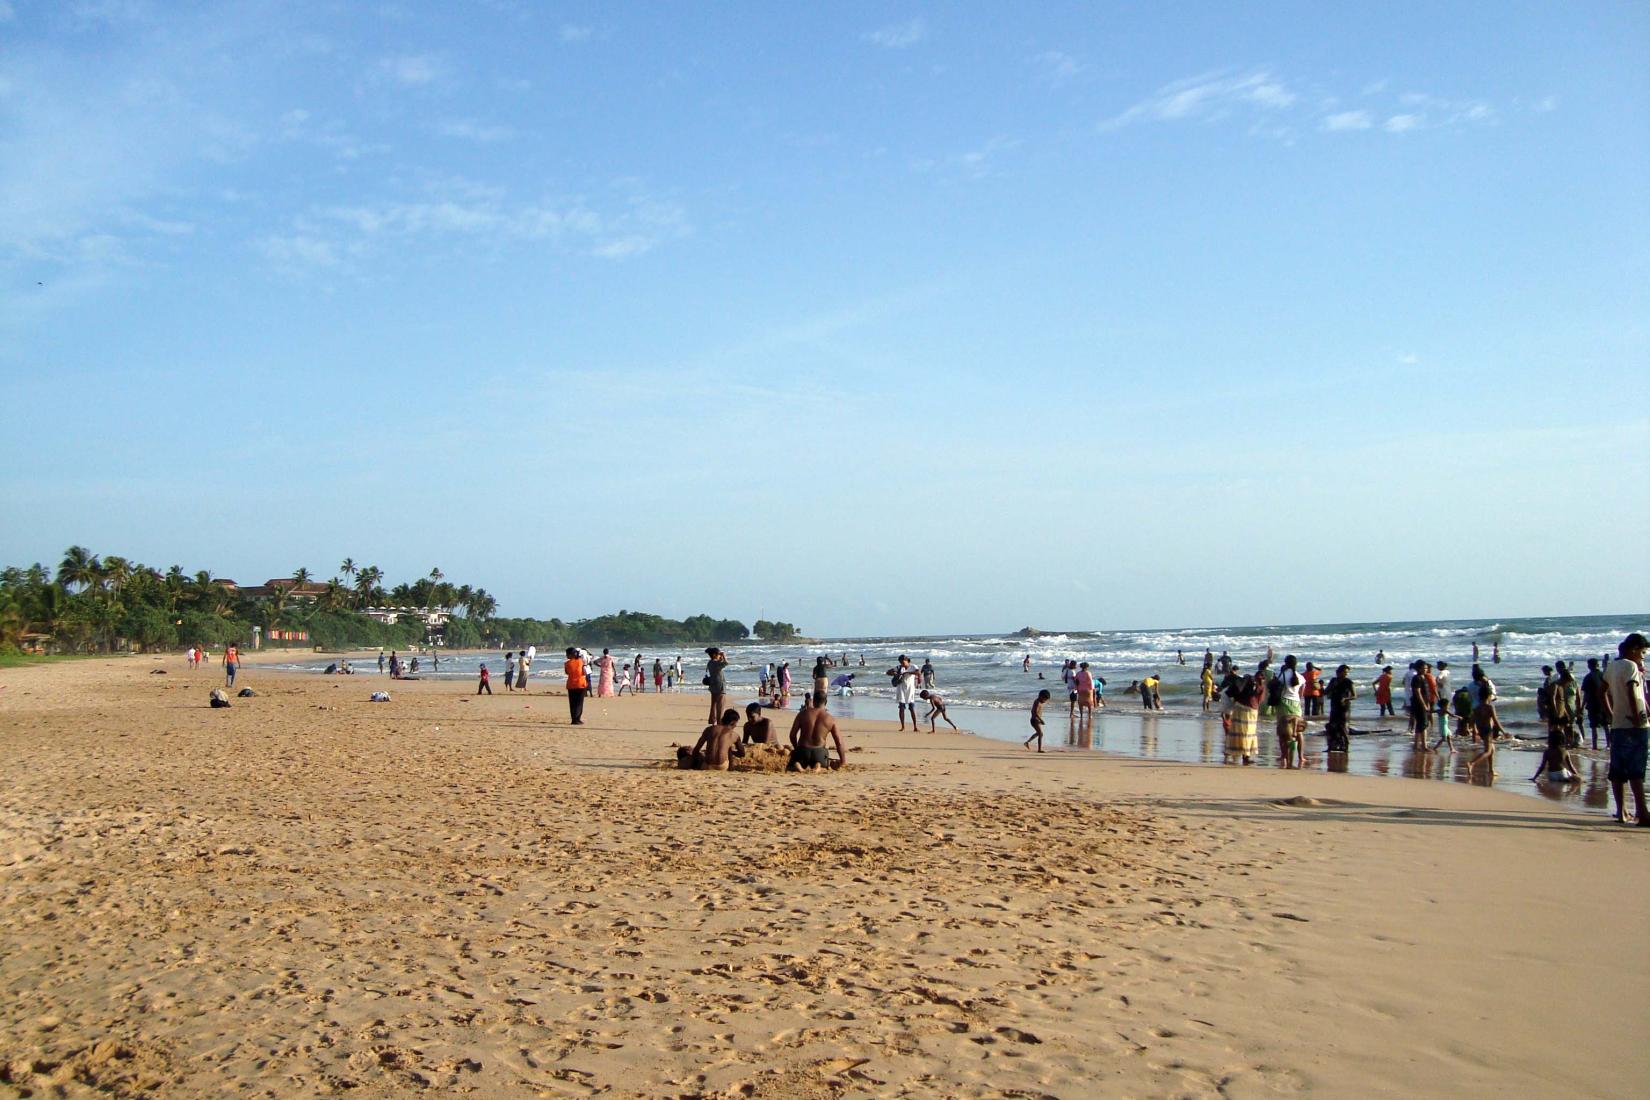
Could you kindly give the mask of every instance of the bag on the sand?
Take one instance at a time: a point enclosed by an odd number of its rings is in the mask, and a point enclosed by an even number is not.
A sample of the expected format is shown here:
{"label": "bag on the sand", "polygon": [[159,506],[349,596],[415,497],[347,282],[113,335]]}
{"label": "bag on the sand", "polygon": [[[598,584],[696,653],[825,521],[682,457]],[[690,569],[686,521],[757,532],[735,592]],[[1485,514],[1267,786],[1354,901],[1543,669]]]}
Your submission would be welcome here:
{"label": "bag on the sand", "polygon": [[245,698],[256,697],[256,692],[248,686],[240,690],[237,694],[238,697]]}
{"label": "bag on the sand", "polygon": [[391,701],[391,696],[386,692],[380,691],[376,691],[371,694],[369,701],[377,703],[382,702],[387,702]]}
{"label": "bag on the sand", "polygon": [[210,694],[209,706],[213,708],[226,708],[231,706],[230,700],[228,694],[222,689],[213,689]]}

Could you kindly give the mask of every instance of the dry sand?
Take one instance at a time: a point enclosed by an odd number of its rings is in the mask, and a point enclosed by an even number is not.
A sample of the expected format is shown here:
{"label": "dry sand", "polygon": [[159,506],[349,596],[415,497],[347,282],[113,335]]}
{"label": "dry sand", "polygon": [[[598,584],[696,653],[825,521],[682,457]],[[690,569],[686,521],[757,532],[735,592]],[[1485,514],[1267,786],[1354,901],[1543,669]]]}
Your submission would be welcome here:
{"label": "dry sand", "polygon": [[1479,1096],[1626,1097],[1646,1094],[1650,835],[1499,792],[1459,785],[1121,760],[1090,752],[1037,755],[969,736],[900,734],[883,724],[847,722],[852,767],[830,776],[691,773],[653,766],[699,732],[703,695],[591,701],[585,728],[569,728],[559,695],[471,697],[458,684],[245,673],[259,696],[215,712],[204,705],[212,673],[188,674],[181,659],[134,658],[0,671],[0,1095],[515,1096]]}

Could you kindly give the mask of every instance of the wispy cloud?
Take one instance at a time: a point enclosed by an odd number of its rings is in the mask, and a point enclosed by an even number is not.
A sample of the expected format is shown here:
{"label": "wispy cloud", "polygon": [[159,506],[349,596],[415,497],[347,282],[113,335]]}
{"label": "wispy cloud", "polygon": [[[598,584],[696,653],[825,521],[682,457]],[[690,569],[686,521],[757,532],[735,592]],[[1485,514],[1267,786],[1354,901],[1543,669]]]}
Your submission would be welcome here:
{"label": "wispy cloud", "polygon": [[586,25],[569,24],[562,25],[559,29],[559,39],[565,43],[581,43],[590,40],[594,32],[593,27]]}
{"label": "wispy cloud", "polygon": [[486,144],[495,143],[507,140],[514,136],[514,130],[509,126],[493,124],[484,124],[468,119],[445,121],[436,125],[435,130],[440,136]]}
{"label": "wispy cloud", "polygon": [[432,55],[421,54],[380,58],[377,72],[383,77],[403,86],[414,87],[432,84],[445,75],[445,67],[441,61]]}
{"label": "wispy cloud", "polygon": [[1172,83],[1102,123],[1102,129],[1113,130],[1143,121],[1212,121],[1230,117],[1235,114],[1277,111],[1295,103],[1297,96],[1269,71],[1263,69],[1240,74],[1209,73]]}
{"label": "wispy cloud", "polygon": [[376,201],[316,208],[294,219],[290,231],[269,235],[256,243],[260,252],[279,266],[335,267],[349,260],[367,261],[404,241],[418,239],[430,244],[476,244],[492,246],[547,244],[572,252],[615,261],[639,256],[693,232],[683,207],[632,188],[623,198],[598,204],[582,198],[511,202],[495,189],[456,182],[444,194],[423,199]]}
{"label": "wispy cloud", "polygon": [[911,47],[924,40],[928,33],[927,25],[921,17],[915,17],[907,21],[886,25],[865,33],[862,38],[874,45],[886,49],[902,49]]}
{"label": "wispy cloud", "polygon": [[1109,131],[1144,122],[1226,122],[1245,125],[1249,134],[1293,142],[1299,130],[1312,127],[1324,133],[1345,133],[1377,130],[1396,135],[1413,131],[1493,124],[1499,117],[1493,105],[1483,99],[1443,97],[1421,92],[1387,93],[1388,81],[1366,82],[1361,91],[1367,106],[1342,110],[1343,95],[1310,83],[1287,82],[1266,68],[1243,72],[1226,70],[1201,75],[1172,83],[1101,123],[1101,129]]}
{"label": "wispy cloud", "polygon": [[1354,131],[1371,129],[1374,119],[1368,110],[1352,110],[1327,115],[1322,121],[1322,129],[1329,131]]}

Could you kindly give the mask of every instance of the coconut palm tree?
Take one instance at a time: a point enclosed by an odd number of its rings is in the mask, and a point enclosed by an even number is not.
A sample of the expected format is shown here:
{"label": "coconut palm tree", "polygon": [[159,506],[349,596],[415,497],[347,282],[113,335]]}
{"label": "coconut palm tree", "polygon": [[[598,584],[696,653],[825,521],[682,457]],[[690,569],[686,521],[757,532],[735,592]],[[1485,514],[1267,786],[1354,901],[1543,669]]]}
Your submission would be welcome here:
{"label": "coconut palm tree", "polygon": [[77,545],[68,548],[59,567],[57,577],[58,583],[66,588],[73,586],[79,586],[82,592],[101,582],[101,564],[97,556],[83,547]]}
{"label": "coconut palm tree", "polygon": [[357,567],[352,557],[346,557],[341,564],[339,568],[341,574],[347,578],[351,578],[357,573]]}
{"label": "coconut palm tree", "polygon": [[334,577],[327,582],[320,600],[321,607],[326,610],[336,610],[346,605],[348,597],[348,591],[338,578]]}
{"label": "coconut palm tree", "polygon": [[311,579],[311,572],[305,567],[300,567],[293,572],[292,579],[294,582],[294,587],[300,587],[309,583]]}
{"label": "coconut palm tree", "polygon": [[131,561],[123,557],[113,555],[102,559],[102,581],[111,600],[118,598],[122,590],[131,578],[134,571]]}
{"label": "coconut palm tree", "polygon": [[356,589],[362,606],[370,605],[377,590],[377,586],[384,576],[382,570],[375,566],[367,566],[357,571]]}

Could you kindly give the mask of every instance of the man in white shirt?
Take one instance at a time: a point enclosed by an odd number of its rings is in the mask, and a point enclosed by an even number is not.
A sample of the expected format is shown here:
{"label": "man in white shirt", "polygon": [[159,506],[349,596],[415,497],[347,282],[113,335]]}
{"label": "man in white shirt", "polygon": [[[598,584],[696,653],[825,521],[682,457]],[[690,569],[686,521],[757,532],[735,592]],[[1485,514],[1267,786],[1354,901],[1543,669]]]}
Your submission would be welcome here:
{"label": "man in white shirt", "polygon": [[1635,632],[1627,636],[1618,647],[1618,659],[1611,662],[1605,673],[1605,681],[1610,730],[1610,762],[1608,775],[1615,803],[1614,820],[1625,822],[1624,788],[1630,787],[1634,798],[1637,826],[1650,828],[1650,813],[1646,809],[1645,788],[1647,745],[1650,741],[1650,715],[1647,711],[1644,658],[1650,643],[1643,634]]}

